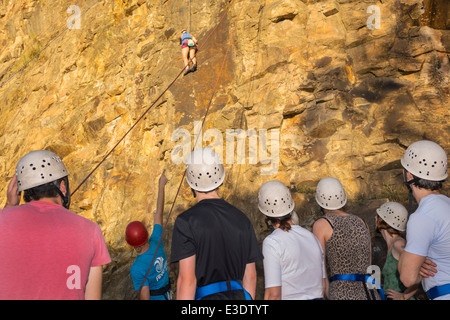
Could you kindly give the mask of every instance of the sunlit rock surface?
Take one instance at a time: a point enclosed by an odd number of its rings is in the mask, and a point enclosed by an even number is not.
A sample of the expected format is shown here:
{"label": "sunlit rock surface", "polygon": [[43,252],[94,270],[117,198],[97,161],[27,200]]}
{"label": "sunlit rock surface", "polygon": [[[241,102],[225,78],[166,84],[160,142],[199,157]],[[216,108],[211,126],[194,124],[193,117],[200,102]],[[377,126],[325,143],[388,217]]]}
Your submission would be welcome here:
{"label": "sunlit rock surface", "polygon": [[[164,168],[169,179],[166,189],[164,246],[170,257],[171,230],[176,216],[195,202],[186,183],[181,181],[184,168],[182,142],[194,147],[194,138],[200,137],[203,145],[213,142],[222,152],[227,174],[221,195],[246,213],[253,223],[260,242],[268,233],[256,205],[257,190],[265,182],[272,179],[281,180],[292,189],[301,225],[308,229],[321,214],[314,200],[315,186],[322,177],[331,176],[341,179],[350,199],[347,211],[362,216],[371,228],[374,238],[374,263],[382,265],[386,248],[375,233],[373,217],[377,206],[389,199],[407,204],[407,191],[402,185],[400,159],[409,143],[422,139],[435,140],[449,152],[449,74],[450,30],[448,1],[391,0],[375,1],[338,0],[278,0],[190,1],[191,9],[186,1],[79,1],[79,29],[73,28],[77,11],[69,10],[70,1],[0,1],[0,170],[1,174],[0,199],[4,204],[7,185],[20,158],[33,149],[48,149],[60,154],[69,170],[72,191],[77,187],[156,100],[183,69],[177,36],[182,29],[190,29],[202,47],[198,54],[198,71],[178,79],[98,168],[74,194],[71,210],[101,225],[113,261],[104,269],[104,299],[135,299],[129,268],[136,254],[124,242],[124,229],[131,220],[143,220],[151,230],[156,203],[158,178]],[[263,268],[259,263],[258,299],[263,295]],[[171,278],[176,279],[177,266],[171,266]],[[204,118],[210,106],[201,132],[198,125]],[[232,135],[241,129],[241,141]],[[444,193],[450,193],[447,183]]]}

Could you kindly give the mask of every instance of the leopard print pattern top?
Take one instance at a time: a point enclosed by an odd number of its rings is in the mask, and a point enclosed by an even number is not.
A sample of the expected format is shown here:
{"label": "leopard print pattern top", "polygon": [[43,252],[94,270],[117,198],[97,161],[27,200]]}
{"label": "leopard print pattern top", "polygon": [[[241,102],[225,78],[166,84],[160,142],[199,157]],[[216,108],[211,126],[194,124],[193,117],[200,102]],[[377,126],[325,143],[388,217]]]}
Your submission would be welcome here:
{"label": "leopard print pattern top", "polygon": [[[329,222],[333,229],[333,233],[329,240],[325,243],[325,247],[327,274],[329,278],[337,274],[366,274],[371,261],[371,237],[368,227],[362,219],[354,215],[350,215],[342,216],[334,214],[325,214],[323,217]],[[379,296],[372,290],[368,290],[363,282],[357,281],[336,280],[331,282],[329,288],[329,300],[360,300],[379,299]]]}

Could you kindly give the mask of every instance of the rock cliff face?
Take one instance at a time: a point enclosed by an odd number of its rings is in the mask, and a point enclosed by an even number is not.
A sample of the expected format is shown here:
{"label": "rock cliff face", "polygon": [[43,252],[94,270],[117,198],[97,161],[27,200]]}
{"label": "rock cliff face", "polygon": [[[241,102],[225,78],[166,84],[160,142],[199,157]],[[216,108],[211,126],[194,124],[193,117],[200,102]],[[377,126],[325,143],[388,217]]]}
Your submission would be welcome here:
{"label": "rock cliff face", "polygon": [[[7,184],[20,157],[34,149],[48,149],[60,154],[69,170],[73,191],[174,80],[183,67],[177,35],[185,27],[204,45],[198,53],[198,71],[179,78],[79,189],[73,196],[71,210],[101,225],[113,260],[104,270],[104,299],[135,299],[128,270],[135,256],[124,240],[125,226],[133,220],[143,220],[151,229],[156,202],[157,181],[164,168],[170,181],[166,186],[165,219],[169,219],[164,235],[164,245],[169,256],[172,226],[177,215],[194,203],[190,190],[182,180],[184,148],[193,147],[194,137],[201,137],[204,146],[212,142],[223,155],[227,174],[221,195],[250,216],[260,241],[268,234],[256,205],[257,190],[265,182],[272,179],[281,180],[292,189],[301,225],[309,228],[320,212],[314,201],[315,186],[322,177],[334,176],[343,183],[351,200],[347,211],[364,217],[373,231],[375,208],[387,199],[407,203],[407,191],[402,185],[400,159],[406,147],[416,140],[429,139],[441,144],[449,154],[449,78],[450,28],[449,3],[445,0],[387,0],[379,1],[333,0],[264,0],[201,1],[87,0],[73,5],[70,1],[0,0],[0,167],[1,177],[0,198],[4,204]],[[386,248],[374,232],[375,263],[381,263]],[[258,298],[263,294],[263,269],[259,263]],[[171,277],[176,280],[177,266],[171,266]],[[212,102],[202,129],[198,126]],[[450,193],[447,183],[443,193]]]}

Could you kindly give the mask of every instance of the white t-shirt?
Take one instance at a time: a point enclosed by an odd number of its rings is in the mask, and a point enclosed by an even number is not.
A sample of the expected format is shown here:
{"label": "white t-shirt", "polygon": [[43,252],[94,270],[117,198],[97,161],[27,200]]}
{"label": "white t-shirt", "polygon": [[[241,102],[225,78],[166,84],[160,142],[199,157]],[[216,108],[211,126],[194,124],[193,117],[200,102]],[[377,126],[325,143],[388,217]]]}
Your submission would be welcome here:
{"label": "white t-shirt", "polygon": [[[426,257],[437,264],[437,272],[434,277],[424,278],[422,282],[423,286],[426,291],[435,286],[446,284],[450,284],[450,198],[444,195],[436,195],[432,194],[421,199],[418,209],[410,216],[407,226],[407,242],[405,250],[410,253]],[[438,300],[450,300],[450,293],[435,299]]]}
{"label": "white t-shirt", "polygon": [[323,290],[323,280],[326,276],[323,257],[323,252],[320,244],[316,237],[309,231],[297,225],[293,225],[290,231],[284,231],[278,228],[265,238],[263,244],[265,288],[281,286],[282,300],[305,300],[309,299],[322,298]]}

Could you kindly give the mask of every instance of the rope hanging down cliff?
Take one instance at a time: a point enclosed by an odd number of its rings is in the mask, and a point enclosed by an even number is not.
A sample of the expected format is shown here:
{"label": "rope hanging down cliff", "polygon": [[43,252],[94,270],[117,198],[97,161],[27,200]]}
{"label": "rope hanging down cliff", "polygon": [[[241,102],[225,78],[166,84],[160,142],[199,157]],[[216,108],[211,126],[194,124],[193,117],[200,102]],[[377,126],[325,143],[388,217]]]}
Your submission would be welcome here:
{"label": "rope hanging down cliff", "polygon": [[[153,107],[172,86],[184,71],[184,67],[177,75],[174,79],[166,88],[155,100],[144,112],[130,128],[119,140],[113,147],[106,155],[96,166],[82,181],[74,190],[71,195],[73,196],[79,189],[87,180],[110,155],[125,138],[136,126]],[[227,10],[222,16],[218,23],[208,35],[198,48],[198,51],[196,55],[200,52],[202,47],[207,43],[211,36],[216,30],[223,20],[231,7],[231,2]]]}
{"label": "rope hanging down cliff", "polygon": [[[242,11],[243,5],[242,5],[237,19],[234,28],[232,36],[221,66],[220,70],[215,83],[211,97],[202,121],[202,127],[204,124],[207,116],[217,89],[222,73],[224,69],[229,52],[232,46],[233,39],[235,35],[237,27],[237,24],[240,18]],[[179,193],[186,174],[186,170],[184,170],[181,180],[171,207],[167,218],[163,228],[162,234],[160,238],[151,262],[143,281],[139,289],[139,294],[144,284],[153,265],[156,256],[156,252],[157,252],[162,241],[163,236],[174,207],[177,198]],[[219,23],[214,30],[215,30],[225,16],[228,12],[231,6],[231,2]],[[198,136],[194,143],[192,150],[194,150],[199,138]]]}
{"label": "rope hanging down cliff", "polygon": [[[184,70],[184,66],[174,79],[156,99],[143,113],[137,120],[97,165],[90,172],[75,189],[71,194],[72,197],[90,177],[106,160],[114,151],[117,147],[155,105],[162,97],[173,85],[183,72]],[[0,84],[0,88],[12,79],[15,75],[24,70],[27,65],[45,50],[56,40],[70,28],[66,27],[54,38],[49,41],[41,50],[32,57],[20,68],[10,76],[10,77]],[[216,80],[214,88],[201,125],[204,125],[207,116],[214,96],[216,92],[221,75],[226,61],[237,26],[237,21],[236,23],[234,32],[224,58],[220,71]],[[206,44],[212,35],[214,33],[228,13],[234,0],[231,0],[225,12],[221,17],[219,21],[198,48],[196,55],[200,52],[202,47]],[[175,202],[181,188],[186,173],[185,169],[182,178],[169,213],[169,217],[173,210]],[[93,6],[101,1],[96,1],[86,10],[82,14],[82,16],[88,12]],[[146,279],[155,258],[154,254],[153,260],[141,286],[141,288]],[[162,240],[162,236],[161,235],[156,251],[157,251]],[[168,218],[163,229],[163,235],[167,225]],[[242,10],[243,6],[242,6],[239,14],[238,21]],[[194,144],[194,150],[197,142],[197,139]]]}

